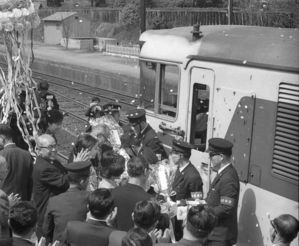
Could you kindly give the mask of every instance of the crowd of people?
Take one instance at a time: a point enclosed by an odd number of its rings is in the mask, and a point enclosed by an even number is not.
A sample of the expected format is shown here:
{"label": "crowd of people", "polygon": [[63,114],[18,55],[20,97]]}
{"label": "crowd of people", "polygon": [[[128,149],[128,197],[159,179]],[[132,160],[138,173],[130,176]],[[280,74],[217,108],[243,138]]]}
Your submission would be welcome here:
{"label": "crowd of people", "polygon": [[[63,116],[54,95],[48,92],[49,85],[43,83],[39,86],[42,91],[43,119],[41,123],[41,131],[35,139],[35,154],[34,158],[23,145],[16,141],[16,130],[8,124],[0,124],[0,245],[29,245],[118,246],[164,246],[174,244],[180,246],[230,246],[236,244],[238,235],[237,212],[240,188],[238,175],[232,163],[233,144],[226,139],[214,138],[208,140],[208,150],[212,168],[216,175],[205,198],[202,197],[203,183],[199,172],[189,159],[194,146],[181,140],[173,140],[171,151],[168,155],[156,133],[146,120],[145,112],[142,108],[127,112],[128,125],[123,125],[120,121],[120,104],[113,102],[101,106],[100,98],[94,98],[86,114],[90,123],[87,131],[79,135],[76,142],[72,147],[67,164],[62,164],[57,156],[57,130],[62,126]],[[299,221],[288,213],[277,217],[269,223],[273,245],[288,246],[297,235],[299,228]],[[163,163],[175,167],[175,174],[170,186],[172,193],[162,195],[156,185],[150,177],[154,166]],[[166,203],[174,206],[165,206]]]}

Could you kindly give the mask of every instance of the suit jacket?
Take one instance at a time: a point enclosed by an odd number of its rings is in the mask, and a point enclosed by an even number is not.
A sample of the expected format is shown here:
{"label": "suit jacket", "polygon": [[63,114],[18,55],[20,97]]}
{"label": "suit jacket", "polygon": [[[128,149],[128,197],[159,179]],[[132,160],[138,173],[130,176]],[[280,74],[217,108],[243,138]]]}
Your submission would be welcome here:
{"label": "suit jacket", "polygon": [[126,236],[127,232],[115,230],[114,232],[113,230],[109,237],[109,245],[107,246],[122,246],[121,243],[123,238]]}
{"label": "suit jacket", "polygon": [[172,244],[174,243],[159,243],[154,245],[157,246],[167,246],[171,245],[180,246],[204,246],[204,244],[202,244],[202,242],[198,240],[199,241],[191,241],[186,239],[182,239],[176,243]]}
{"label": "suit jacket", "polygon": [[123,186],[120,186],[112,190],[112,194],[114,201],[115,205],[118,209],[118,211],[116,217],[116,228],[119,230],[123,231],[127,231],[131,228],[133,227],[133,223],[131,215],[137,202],[145,200],[148,200],[152,197],[147,193],[146,193],[142,187],[132,184],[129,183]]}
{"label": "suit jacket", "polygon": [[237,221],[237,210],[239,197],[239,193],[240,189],[239,180],[237,172],[231,163],[229,166],[224,169],[221,173],[216,176],[211,185],[206,200],[207,204],[212,207],[215,213],[218,217],[218,223],[210,234],[208,238],[211,241],[220,241],[231,240],[232,243],[236,243],[237,239],[238,232]]}
{"label": "suit jacket", "polygon": [[200,175],[196,168],[190,163],[185,168],[181,173],[178,168],[173,182],[172,187],[175,192],[176,190],[176,200],[186,199],[191,198],[191,192],[202,192],[202,189],[203,183]]}
{"label": "suit jacket", "polygon": [[[7,196],[1,189],[0,192],[0,239],[10,238],[10,231],[8,223],[9,205],[8,197]],[[1,242],[0,245],[2,245]]]}
{"label": "suit jacket", "polygon": [[139,140],[141,145],[141,147],[138,152],[137,156],[142,156],[151,164],[155,164],[158,160],[156,156],[156,154],[160,154],[161,155],[161,159],[163,159],[167,158],[167,155],[165,150],[161,142],[156,133],[150,125],[147,125],[146,127],[141,134],[141,136]]}
{"label": "suit jacket", "polygon": [[33,159],[28,151],[26,151],[18,147],[14,144],[11,144],[4,147],[4,148],[0,153],[6,159],[8,168],[8,173],[2,185],[2,188],[8,195],[12,193],[19,194],[22,200],[30,200],[32,191],[32,179],[33,163]]}
{"label": "suit jacket", "polygon": [[38,214],[38,220],[37,224],[40,228],[43,223],[44,216],[49,198],[55,195],[57,195],[67,190],[69,186],[67,174],[65,169],[58,161],[54,161],[52,164],[47,160],[40,157],[37,157],[33,172],[33,199],[36,205]]}
{"label": "suit jacket", "polygon": [[66,226],[69,221],[86,221],[86,215],[88,211],[87,207],[88,191],[81,190],[77,187],[74,187],[67,190],[67,191],[56,196],[50,197],[44,219],[43,230],[44,236],[46,237],[47,243],[57,241],[55,240],[61,241],[63,232]]}
{"label": "suit jacket", "polygon": [[109,242],[109,236],[114,229],[110,227],[107,226],[105,222],[95,221],[90,219],[85,222],[75,221],[68,222],[65,233],[65,239],[66,245],[71,246],[108,246]]}
{"label": "suit jacket", "polygon": [[35,246],[35,244],[34,243],[24,239],[20,238],[13,237],[12,240],[12,246]]}

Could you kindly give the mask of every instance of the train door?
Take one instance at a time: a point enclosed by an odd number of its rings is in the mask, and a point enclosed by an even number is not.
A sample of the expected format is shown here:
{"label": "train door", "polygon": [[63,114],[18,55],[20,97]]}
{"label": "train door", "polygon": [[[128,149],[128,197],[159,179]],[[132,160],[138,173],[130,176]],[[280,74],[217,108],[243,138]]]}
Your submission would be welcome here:
{"label": "train door", "polygon": [[194,166],[198,169],[202,178],[204,184],[203,189],[204,196],[206,196],[209,186],[210,175],[209,166],[209,160],[208,155],[205,151],[207,146],[207,140],[212,137],[213,129],[213,122],[212,113],[213,103],[214,81],[214,71],[212,70],[196,67],[191,68],[191,75],[189,107],[188,127],[186,132],[187,140],[191,143],[195,145],[197,150],[193,150],[190,160]]}
{"label": "train door", "polygon": [[214,83],[214,72],[211,70],[195,67],[191,69],[191,80],[190,95],[189,112],[191,112],[188,122],[190,122],[188,131],[187,136],[189,135],[189,142],[195,145],[199,151],[205,151],[207,139],[211,137],[212,131],[211,122],[212,124],[211,111],[213,99]]}

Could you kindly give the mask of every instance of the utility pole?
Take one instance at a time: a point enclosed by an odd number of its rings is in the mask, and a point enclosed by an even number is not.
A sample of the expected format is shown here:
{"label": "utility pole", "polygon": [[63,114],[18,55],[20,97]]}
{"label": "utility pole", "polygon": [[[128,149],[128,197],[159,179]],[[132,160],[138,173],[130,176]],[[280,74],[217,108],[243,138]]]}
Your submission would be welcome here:
{"label": "utility pole", "polygon": [[233,23],[232,24],[233,18],[233,0],[228,0],[228,25],[232,25]]}
{"label": "utility pole", "polygon": [[146,29],[146,13],[145,0],[140,0],[140,33],[143,33]]}

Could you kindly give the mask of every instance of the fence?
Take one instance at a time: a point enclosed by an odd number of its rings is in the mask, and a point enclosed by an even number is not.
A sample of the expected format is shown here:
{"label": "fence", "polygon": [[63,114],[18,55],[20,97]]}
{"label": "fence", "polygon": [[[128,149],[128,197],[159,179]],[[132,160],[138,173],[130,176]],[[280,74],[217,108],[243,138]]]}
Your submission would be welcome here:
{"label": "fence", "polygon": [[[154,20],[159,20],[163,22],[168,24],[168,26],[181,26],[192,25],[196,23],[200,23],[202,25],[225,25],[228,23],[227,16],[227,9],[218,9],[210,8],[206,9],[198,8],[175,8],[173,9],[147,9],[147,19],[149,23]],[[239,25],[250,25],[265,26],[286,27],[290,28],[295,26],[299,24],[295,22],[294,13],[286,12],[276,12],[254,11],[234,10],[233,15],[232,24]]]}
{"label": "fence", "polygon": [[[183,26],[192,25],[196,23],[200,23],[203,25],[227,25],[227,9],[209,8],[161,8],[159,9],[146,9],[146,19],[149,24],[158,19],[174,27],[177,26]],[[234,10],[232,23],[236,25],[256,25],[260,26],[291,27],[299,26],[298,15],[296,17],[294,13],[288,12],[253,11],[238,10]],[[119,15],[120,9],[116,8],[77,8],[73,9],[59,8],[48,8],[39,10],[39,14],[41,18],[48,16],[58,11],[76,11],[78,14],[90,19],[94,23],[102,22],[117,23],[119,22]]]}
{"label": "fence", "polygon": [[106,51],[107,53],[111,53],[121,55],[131,56],[138,57],[140,52],[140,50],[139,46],[135,46],[129,47],[121,46],[110,44],[106,44]]}

